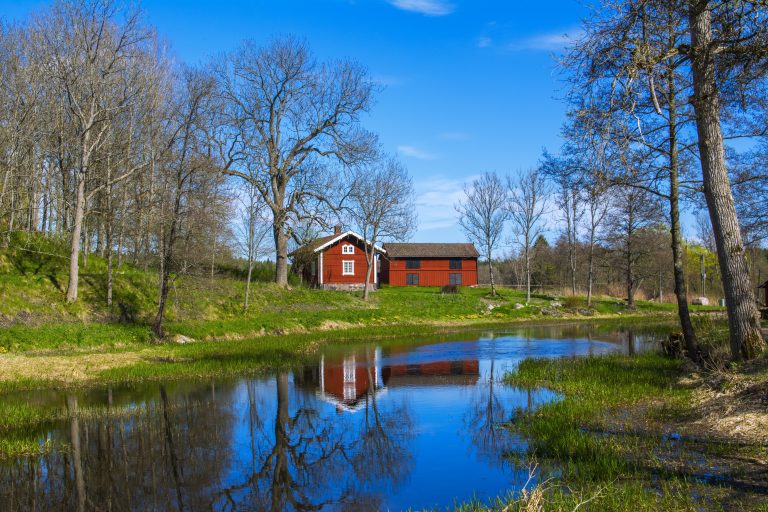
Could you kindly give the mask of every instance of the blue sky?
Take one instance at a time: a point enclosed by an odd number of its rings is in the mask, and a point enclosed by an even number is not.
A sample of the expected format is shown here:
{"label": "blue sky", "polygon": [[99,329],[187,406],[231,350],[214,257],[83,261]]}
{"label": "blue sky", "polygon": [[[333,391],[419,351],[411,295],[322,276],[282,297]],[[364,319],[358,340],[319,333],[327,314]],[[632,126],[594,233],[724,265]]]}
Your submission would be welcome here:
{"label": "blue sky", "polygon": [[[189,0],[181,2],[144,0],[141,4],[149,20],[169,41],[178,58],[194,64],[236,47],[246,37],[262,43],[274,35],[293,34],[305,38],[319,59],[351,58],[363,63],[384,87],[364,124],[378,134],[385,150],[399,155],[414,179],[420,225],[413,241],[463,241],[453,206],[460,197],[462,184],[483,172],[515,173],[536,165],[544,146],[555,151],[560,145],[559,130],[564,118],[561,83],[555,70],[555,57],[562,49],[566,34],[575,34],[586,9],[576,0],[533,2],[470,0],[240,0],[229,1]],[[0,0],[0,17],[21,20],[34,9],[49,2]]]}

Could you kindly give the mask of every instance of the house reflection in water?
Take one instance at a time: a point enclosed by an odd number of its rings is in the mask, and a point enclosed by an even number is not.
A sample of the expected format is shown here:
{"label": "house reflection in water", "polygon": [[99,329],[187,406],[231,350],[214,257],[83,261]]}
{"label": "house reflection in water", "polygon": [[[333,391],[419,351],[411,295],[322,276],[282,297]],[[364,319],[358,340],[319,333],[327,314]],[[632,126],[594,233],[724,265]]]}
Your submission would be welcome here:
{"label": "house reflection in water", "polygon": [[308,390],[312,389],[320,399],[334,405],[339,412],[355,412],[365,407],[368,398],[374,395],[378,398],[389,388],[433,386],[451,386],[474,385],[479,381],[479,360],[435,361],[390,365],[382,365],[383,358],[381,348],[370,348],[349,353],[343,356],[322,355],[318,364],[304,367],[302,371],[295,375],[295,382],[297,386]]}

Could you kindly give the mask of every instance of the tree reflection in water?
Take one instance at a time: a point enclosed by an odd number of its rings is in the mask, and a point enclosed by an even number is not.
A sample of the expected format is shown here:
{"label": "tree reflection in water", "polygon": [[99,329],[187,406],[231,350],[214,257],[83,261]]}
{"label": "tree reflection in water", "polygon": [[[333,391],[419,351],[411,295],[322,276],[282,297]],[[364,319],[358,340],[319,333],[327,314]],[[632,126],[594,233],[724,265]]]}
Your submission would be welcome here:
{"label": "tree reflection in water", "polygon": [[[519,453],[525,451],[525,442],[505,424],[512,420],[513,412],[500,397],[509,391],[506,386],[501,380],[503,376],[497,374],[496,357],[491,357],[487,378],[481,378],[472,395],[464,420],[465,432],[471,440],[478,457],[487,461],[494,465],[503,465],[511,460],[508,455],[513,452]],[[530,412],[534,405],[531,389],[526,389],[526,406],[524,411]],[[490,343],[495,343],[495,339],[491,339]]]}
{"label": "tree reflection in water", "polygon": [[[375,491],[386,483],[395,484],[408,472],[410,456],[406,444],[410,430],[410,421],[405,407],[394,407],[385,414],[378,407],[370,361],[366,358],[367,388],[362,409],[353,414],[323,413],[314,393],[317,383],[316,368],[307,368],[301,374],[306,380],[291,393],[288,374],[282,373],[276,377],[275,419],[270,423],[267,410],[257,400],[257,391],[252,384],[247,387],[248,399],[249,455],[250,471],[242,473],[240,480],[222,489],[215,507],[224,510],[244,509],[277,511],[284,510],[319,510],[329,505],[357,509],[376,509],[382,499]],[[297,403],[291,408],[291,399]]]}
{"label": "tree reflection in water", "polygon": [[[293,374],[282,373],[273,378],[210,383],[178,382],[71,392],[52,391],[1,398],[46,410],[62,420],[0,434],[9,439],[50,441],[59,448],[44,455],[0,462],[0,512],[22,510],[126,511],[137,510],[337,510],[374,509],[384,506],[444,506],[456,497],[467,499],[477,492],[490,496],[526,482],[525,441],[503,424],[555,395],[546,389],[520,390],[501,384],[501,374],[525,357],[558,357],[642,350],[664,333],[615,329],[592,337],[591,328],[560,326],[553,330],[524,329],[496,338],[417,345],[388,345],[386,358],[376,347],[343,347],[325,352],[318,363]],[[521,453],[521,467],[512,463],[509,453]],[[444,498],[437,505],[432,496]]]}
{"label": "tree reflection in water", "polygon": [[[106,402],[84,405],[76,394],[65,395],[67,421],[49,434],[68,447],[43,456],[0,465],[0,510],[251,510],[318,510],[333,503],[342,508],[375,508],[382,501],[376,490],[395,485],[409,472],[410,455],[407,448],[411,424],[406,406],[393,405],[382,411],[374,392],[366,395],[363,406],[357,413],[340,415],[330,410],[308,392],[291,388],[289,375],[281,372],[270,385],[248,380],[243,386],[247,394],[246,414],[240,427],[235,412],[237,386],[221,387],[215,395],[212,386],[193,386],[190,390],[159,385],[141,402],[114,405],[110,387]],[[237,439],[239,427],[248,437]],[[273,400],[264,394],[274,391]],[[375,379],[368,368],[368,379]],[[242,441],[244,450],[236,449]]]}

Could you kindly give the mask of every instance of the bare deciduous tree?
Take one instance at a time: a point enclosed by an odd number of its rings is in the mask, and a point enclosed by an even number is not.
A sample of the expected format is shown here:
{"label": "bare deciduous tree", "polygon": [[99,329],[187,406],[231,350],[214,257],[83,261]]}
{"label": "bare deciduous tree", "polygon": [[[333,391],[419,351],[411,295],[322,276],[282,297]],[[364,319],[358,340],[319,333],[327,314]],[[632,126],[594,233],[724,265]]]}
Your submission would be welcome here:
{"label": "bare deciduous tree", "polygon": [[211,120],[208,102],[213,94],[214,86],[213,80],[198,70],[188,69],[183,73],[172,116],[168,144],[168,156],[164,171],[166,175],[164,186],[169,203],[167,212],[161,220],[163,226],[160,243],[160,289],[158,309],[153,325],[153,332],[158,337],[164,337],[163,323],[165,316],[170,280],[177,249],[177,244],[185,216],[189,214],[188,200],[198,175],[215,172],[215,164],[206,156],[207,132]]}
{"label": "bare deciduous tree", "polygon": [[368,157],[373,149],[374,136],[359,127],[359,115],[369,109],[372,101],[373,84],[363,67],[353,62],[316,64],[307,45],[290,37],[275,40],[265,47],[258,47],[252,42],[245,42],[239,50],[227,56],[214,66],[222,98],[226,103],[227,123],[231,128],[228,158],[242,158],[240,166],[227,166],[225,171],[254,185],[272,212],[276,260],[276,283],[287,286],[287,265],[288,241],[293,235],[293,228],[304,218],[313,214],[312,203],[336,204],[333,195],[340,189],[340,176],[334,172],[334,165],[352,165]]}
{"label": "bare deciduous tree", "polygon": [[382,157],[370,164],[358,168],[353,179],[349,197],[350,204],[347,209],[352,220],[365,241],[366,273],[364,295],[364,299],[368,301],[372,273],[375,269],[376,254],[375,247],[382,240],[406,240],[415,228],[416,222],[412,181],[405,167],[393,157]]}
{"label": "bare deciduous tree", "polygon": [[459,223],[462,229],[470,240],[481,248],[481,255],[486,258],[489,270],[491,294],[495,296],[496,292],[493,268],[493,253],[500,243],[505,223],[509,217],[507,192],[500,178],[494,173],[484,173],[481,177],[473,181],[471,186],[464,184],[464,199],[454,206],[459,216]]}
{"label": "bare deciduous tree", "polygon": [[255,187],[248,183],[245,190],[245,194],[242,200],[242,216],[247,266],[246,285],[244,295],[244,310],[247,311],[249,307],[250,291],[254,266],[258,257],[266,252],[263,247],[263,241],[270,228],[270,223],[266,213],[266,206]]}
{"label": "bare deciduous tree", "polygon": [[641,271],[641,262],[649,258],[652,253],[658,249],[653,242],[655,238],[652,229],[659,226],[662,219],[661,211],[658,199],[648,192],[633,187],[613,187],[612,192],[613,198],[613,206],[608,215],[607,224],[608,233],[606,237],[619,255],[617,265],[624,274],[625,280],[627,307],[631,309],[635,308],[635,293],[644,279],[648,277],[645,272]]}
{"label": "bare deciduous tree", "polygon": [[587,304],[590,308],[592,304],[595,269],[595,248],[598,240],[598,236],[601,229],[607,216],[609,203],[607,199],[607,188],[605,182],[600,180],[596,180],[585,187],[584,198],[586,205],[588,233],[588,271]]}
{"label": "bare deciduous tree", "polygon": [[[734,3],[703,0],[688,0],[688,27],[690,35],[690,47],[686,49],[691,63],[693,82],[692,104],[695,111],[704,193],[713,226],[728,314],[732,357],[736,359],[756,357],[765,349],[765,342],[761,333],[759,316],[755,303],[746,256],[726,165],[721,118],[721,92],[723,75],[738,87],[764,74],[768,59],[768,28],[764,1],[750,1]],[[718,71],[722,78],[718,84]]]}
{"label": "bare deciduous tree", "polygon": [[[142,94],[141,81],[136,79],[142,70],[135,63],[135,58],[151,35],[141,24],[140,13],[136,11],[121,11],[116,2],[108,0],[84,0],[79,2],[57,2],[46,15],[36,18],[33,26],[36,36],[34,47],[35,58],[40,62],[45,62],[51,83],[62,97],[73,138],[73,148],[76,158],[74,214],[72,219],[69,282],[67,288],[67,301],[74,302],[77,298],[81,241],[88,197],[87,184],[94,171],[94,157],[107,141],[107,134],[112,120],[127,108],[134,99]],[[112,180],[120,180],[135,172],[136,168],[130,168]]]}
{"label": "bare deciduous tree", "polygon": [[516,179],[508,177],[507,181],[508,195],[507,211],[513,226],[513,232],[517,239],[518,244],[522,247],[525,267],[526,281],[526,303],[530,302],[531,294],[531,247],[543,230],[543,218],[546,211],[549,194],[549,189],[544,175],[536,168],[523,173]]}

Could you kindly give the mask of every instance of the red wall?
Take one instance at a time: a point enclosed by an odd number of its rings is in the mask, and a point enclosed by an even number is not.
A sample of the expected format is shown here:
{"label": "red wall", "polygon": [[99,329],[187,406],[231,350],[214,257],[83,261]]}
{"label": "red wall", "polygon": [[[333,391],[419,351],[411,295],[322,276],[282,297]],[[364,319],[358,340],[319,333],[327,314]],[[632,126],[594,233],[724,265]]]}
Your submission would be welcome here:
{"label": "red wall", "polygon": [[[323,284],[364,284],[367,265],[364,249],[362,243],[358,243],[354,237],[348,237],[328,248],[323,253],[323,261],[322,265],[323,277]],[[354,275],[343,275],[342,261],[349,260],[354,261]],[[342,245],[351,244],[355,246],[355,254],[342,254]],[[376,268],[372,268],[371,284],[375,283],[374,273]]]}
{"label": "red wall", "polygon": [[419,286],[442,286],[450,284],[449,273],[462,273],[462,286],[477,286],[477,259],[473,258],[462,259],[462,270],[453,270],[449,268],[449,259],[428,258],[420,258],[420,269],[406,269],[406,259],[399,259],[393,258],[389,260],[382,258],[382,282],[387,283],[391,286],[406,286],[406,274],[415,273],[419,274]]}
{"label": "red wall", "polygon": [[335,397],[340,401],[352,401],[357,399],[366,394],[369,390],[371,386],[368,377],[367,369],[362,366],[355,368],[355,397],[345,398],[344,393],[344,370],[343,366],[326,366],[324,369],[324,380],[325,392]]}

